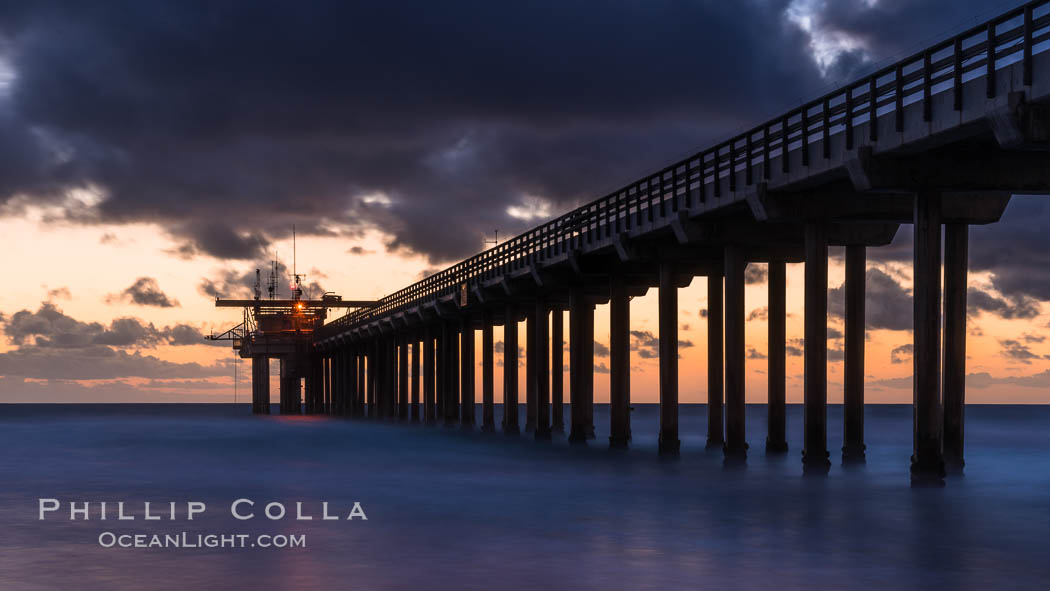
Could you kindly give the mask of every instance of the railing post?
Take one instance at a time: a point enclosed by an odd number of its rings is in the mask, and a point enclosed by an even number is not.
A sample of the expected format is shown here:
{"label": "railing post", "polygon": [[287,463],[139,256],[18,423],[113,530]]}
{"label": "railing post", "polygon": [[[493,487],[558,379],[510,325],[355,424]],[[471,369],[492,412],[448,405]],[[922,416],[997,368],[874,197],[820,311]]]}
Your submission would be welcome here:
{"label": "railing post", "polygon": [[1032,86],[1032,75],[1033,65],[1032,61],[1033,29],[1033,9],[1031,5],[1024,7],[1024,26],[1023,69],[1023,84],[1026,86]]}
{"label": "railing post", "polygon": [[846,142],[845,142],[847,150],[852,150],[854,146],[853,127],[853,87],[849,86],[846,90],[845,109],[845,114],[844,118]]}
{"label": "railing post", "polygon": [[903,126],[904,106],[903,102],[904,98],[903,79],[903,64],[897,64],[895,74],[895,130],[898,134],[903,131]]}
{"label": "railing post", "polygon": [[962,80],[963,59],[962,38],[957,38],[954,43],[953,52],[953,109],[959,112],[962,108],[963,83]]}
{"label": "railing post", "polygon": [[878,106],[878,101],[877,78],[873,75],[869,81],[869,141],[873,143],[877,142],[878,138],[877,110]]}
{"label": "railing post", "polygon": [[924,52],[923,61],[923,122],[929,122],[932,118],[932,104],[931,100],[932,92],[932,74],[931,53],[928,49]]}
{"label": "railing post", "polygon": [[993,21],[988,23],[987,29],[986,52],[986,96],[990,99],[996,97],[996,53],[995,49],[996,45],[995,22]]}

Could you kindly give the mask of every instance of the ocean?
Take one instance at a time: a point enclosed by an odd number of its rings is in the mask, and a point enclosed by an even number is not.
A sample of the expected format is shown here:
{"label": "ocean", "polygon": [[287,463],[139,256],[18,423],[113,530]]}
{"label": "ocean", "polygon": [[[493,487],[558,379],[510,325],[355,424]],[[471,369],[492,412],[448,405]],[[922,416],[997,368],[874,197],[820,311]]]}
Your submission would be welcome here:
{"label": "ocean", "polygon": [[[584,447],[569,446],[563,434],[550,442],[451,428],[320,417],[252,417],[247,405],[0,405],[0,589],[521,589],[773,589],[1047,589],[1050,579],[1050,406],[967,406],[966,471],[939,488],[910,487],[911,406],[873,404],[866,409],[867,465],[849,469],[840,465],[842,408],[829,405],[829,442],[833,465],[827,477],[803,477],[800,458],[802,407],[788,405],[788,454],[765,455],[765,406],[747,406],[750,450],[746,468],[723,467],[722,452],[705,450],[706,406],[681,406],[682,454],[676,461],[656,457],[657,406],[638,404],[632,414],[633,447],[624,453],[607,450],[608,405],[595,406],[597,438]],[[133,545],[137,533],[148,544],[153,535],[201,541],[208,535],[242,535],[253,542],[301,536],[306,547],[121,547],[118,535]],[[89,503],[88,519],[70,520],[69,503]],[[263,508],[273,501],[287,510],[284,519],[268,520]],[[60,506],[40,520],[40,499],[54,499]],[[204,503],[207,510],[188,521],[188,502]],[[145,521],[145,501],[158,509],[162,519]],[[356,503],[368,519],[345,519]],[[116,520],[117,501],[135,520]],[[294,519],[296,501],[313,520]],[[322,501],[337,519],[322,520]],[[100,501],[107,501],[107,520],[100,520]],[[242,502],[237,520],[230,504]]]}

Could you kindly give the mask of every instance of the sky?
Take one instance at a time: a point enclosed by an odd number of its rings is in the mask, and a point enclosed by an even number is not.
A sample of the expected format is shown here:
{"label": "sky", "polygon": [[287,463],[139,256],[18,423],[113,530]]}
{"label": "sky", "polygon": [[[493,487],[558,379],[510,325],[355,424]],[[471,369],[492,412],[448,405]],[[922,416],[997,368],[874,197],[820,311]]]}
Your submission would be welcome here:
{"label": "sky", "polygon": [[[0,296],[0,402],[230,401],[249,392],[249,370],[226,345],[205,343],[202,335],[238,324],[238,312],[213,308],[214,296],[247,296],[254,273],[276,255],[290,264],[295,224],[297,264],[314,296],[329,290],[354,299],[376,299],[485,248],[495,231],[507,238],[909,53],[1021,3],[990,0],[809,0],[671,1],[401,2],[42,2],[0,3],[0,233],[6,244],[0,263],[8,278]],[[1000,224],[971,229],[967,401],[1050,404],[1050,236],[1050,207],[1039,197],[1015,196]],[[873,403],[911,401],[911,232],[904,226],[893,245],[868,251],[866,398]],[[706,279],[697,278],[679,294],[681,401],[706,401]],[[632,301],[632,398],[640,403],[657,401],[655,289]],[[747,289],[747,400],[766,400],[765,265],[752,264]],[[801,402],[802,265],[788,265],[788,401]],[[833,248],[830,272],[829,400],[841,402],[842,252]],[[608,309],[597,307],[596,400],[608,400]]]}

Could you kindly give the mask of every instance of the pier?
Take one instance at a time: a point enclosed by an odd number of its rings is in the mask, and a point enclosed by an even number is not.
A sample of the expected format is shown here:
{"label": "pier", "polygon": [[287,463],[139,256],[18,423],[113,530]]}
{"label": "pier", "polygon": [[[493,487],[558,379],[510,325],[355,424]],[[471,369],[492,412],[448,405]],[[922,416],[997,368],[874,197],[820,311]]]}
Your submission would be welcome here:
{"label": "pier", "polygon": [[[568,429],[568,441],[581,444],[598,439],[594,429],[594,317],[597,304],[609,304],[611,393],[609,447],[630,446],[629,298],[658,290],[659,386],[659,454],[679,455],[678,291],[700,276],[708,279],[708,447],[722,448],[728,461],[743,462],[753,453],[745,420],[745,274],[748,263],[769,264],[768,429],[764,454],[788,451],[785,417],[785,263],[804,263],[804,430],[800,452],[805,473],[827,473],[833,457],[847,463],[864,462],[865,268],[869,250],[890,244],[902,224],[913,224],[913,483],[936,483],[964,466],[965,352],[968,227],[998,222],[1013,194],[1047,194],[1050,189],[1050,1],[1040,0],[1004,14],[628,184],[596,200],[374,302],[308,301],[309,330],[295,329],[279,338],[249,326],[243,334],[242,355],[253,358],[253,409],[268,413],[268,356],[282,358],[281,412],[300,413],[298,376],[306,378],[305,412],[453,426],[547,439]],[[827,445],[828,249],[845,246],[844,448],[830,451]],[[494,326],[504,326],[504,421],[494,422]],[[524,345],[526,388],[521,401],[518,380],[518,344]],[[481,410],[475,408],[474,359],[481,358]],[[357,309],[323,326],[325,309],[340,306]],[[239,302],[259,319],[271,313],[258,299]],[[294,301],[271,312],[285,319],[295,316]],[[567,393],[562,378],[564,341],[569,347]],[[526,406],[526,425],[518,425],[518,404]],[[475,331],[482,331],[482,352],[475,351]]]}

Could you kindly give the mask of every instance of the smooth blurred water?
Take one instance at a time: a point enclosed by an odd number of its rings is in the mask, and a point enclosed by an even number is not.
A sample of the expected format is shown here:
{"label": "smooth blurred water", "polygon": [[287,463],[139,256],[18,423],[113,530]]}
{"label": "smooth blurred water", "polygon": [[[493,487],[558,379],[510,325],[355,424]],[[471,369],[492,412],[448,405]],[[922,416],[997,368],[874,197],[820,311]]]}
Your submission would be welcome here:
{"label": "smooth blurred water", "polygon": [[[866,420],[868,464],[855,470],[840,467],[841,407],[829,407],[829,446],[834,464],[827,478],[803,478],[800,460],[801,406],[788,406],[790,453],[770,458],[764,454],[765,406],[748,406],[749,458],[745,469],[724,469],[719,451],[705,451],[706,407],[684,405],[681,410],[682,456],[665,462],[656,458],[656,406],[635,405],[632,449],[625,453],[607,452],[608,406],[598,405],[595,414],[599,438],[583,449],[568,446],[562,434],[551,443],[437,427],[306,417],[252,417],[233,405],[0,405],[0,589],[350,588],[354,589],[465,588],[683,589],[708,588],[1046,589],[1050,580],[1050,406],[968,406],[966,476],[950,478],[943,489],[911,489],[907,473],[911,444],[910,406],[868,406]],[[184,530],[205,533],[306,533],[306,549],[106,549],[96,542],[100,531],[176,533]],[[195,521],[69,521],[67,514],[37,521],[38,497],[83,501],[205,501],[209,512]],[[369,521],[237,521],[229,515],[229,503],[242,496],[258,501],[307,502],[316,515],[323,499],[344,515],[356,499],[365,507]]]}

